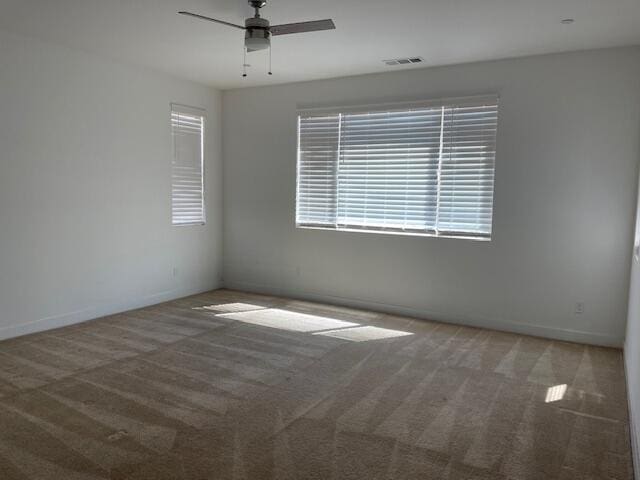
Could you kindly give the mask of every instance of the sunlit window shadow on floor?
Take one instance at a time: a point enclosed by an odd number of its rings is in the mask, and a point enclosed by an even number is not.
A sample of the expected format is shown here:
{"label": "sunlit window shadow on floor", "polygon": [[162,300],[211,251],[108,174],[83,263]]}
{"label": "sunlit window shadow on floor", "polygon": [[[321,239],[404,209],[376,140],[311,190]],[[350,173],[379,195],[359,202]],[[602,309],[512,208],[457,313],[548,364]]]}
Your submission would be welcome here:
{"label": "sunlit window shadow on floor", "polygon": [[221,315],[222,317],[236,320],[251,324],[297,332],[311,332],[341,328],[355,326],[359,324],[320,316],[300,313],[277,309],[263,309],[265,310],[225,314]]}
{"label": "sunlit window shadow on floor", "polygon": [[565,395],[567,388],[567,384],[563,384],[549,387],[546,394],[545,403],[549,403],[559,401],[563,399]]}
{"label": "sunlit window shadow on floor", "polygon": [[392,330],[378,327],[368,326],[361,326],[354,328],[348,328],[314,333],[314,335],[322,335],[351,341],[358,342],[391,338],[413,335],[413,333],[402,331]]}
{"label": "sunlit window shadow on floor", "polygon": [[413,335],[413,333],[370,326],[362,326],[358,323],[341,320],[329,317],[273,308],[266,308],[254,306],[250,309],[246,309],[247,304],[227,304],[201,308],[219,312],[221,317],[249,324],[289,331],[321,335],[349,341],[358,342],[377,340]]}
{"label": "sunlit window shadow on floor", "polygon": [[245,303],[235,303],[231,303],[212,305],[197,307],[192,308],[195,310],[201,310],[210,311],[218,313],[229,313],[262,310],[269,308],[265,306],[256,305]]}

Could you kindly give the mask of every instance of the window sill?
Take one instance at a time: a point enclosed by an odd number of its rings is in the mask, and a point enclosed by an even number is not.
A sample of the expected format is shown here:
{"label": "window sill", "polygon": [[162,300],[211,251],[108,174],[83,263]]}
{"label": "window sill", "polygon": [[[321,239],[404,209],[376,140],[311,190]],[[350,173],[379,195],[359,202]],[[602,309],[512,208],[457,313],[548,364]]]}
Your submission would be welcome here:
{"label": "window sill", "polygon": [[172,224],[173,227],[191,227],[204,226],[207,224],[204,222],[199,222],[195,223],[188,223]]}
{"label": "window sill", "polygon": [[317,230],[339,232],[375,234],[402,236],[438,238],[468,240],[482,242],[491,242],[491,237],[476,236],[461,234],[448,234],[444,233],[440,234],[432,233],[425,233],[406,231],[389,230],[379,229],[338,228],[335,228],[319,226],[301,225],[297,224],[295,228],[306,230]]}

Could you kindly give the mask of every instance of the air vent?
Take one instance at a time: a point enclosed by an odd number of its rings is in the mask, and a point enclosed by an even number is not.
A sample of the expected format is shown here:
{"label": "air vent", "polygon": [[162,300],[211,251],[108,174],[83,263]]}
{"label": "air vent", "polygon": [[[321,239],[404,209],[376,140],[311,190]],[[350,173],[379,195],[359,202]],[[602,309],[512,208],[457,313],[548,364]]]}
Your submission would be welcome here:
{"label": "air vent", "polygon": [[384,63],[389,66],[406,65],[421,63],[424,61],[421,57],[408,57],[410,58],[405,58],[393,59],[383,60]]}

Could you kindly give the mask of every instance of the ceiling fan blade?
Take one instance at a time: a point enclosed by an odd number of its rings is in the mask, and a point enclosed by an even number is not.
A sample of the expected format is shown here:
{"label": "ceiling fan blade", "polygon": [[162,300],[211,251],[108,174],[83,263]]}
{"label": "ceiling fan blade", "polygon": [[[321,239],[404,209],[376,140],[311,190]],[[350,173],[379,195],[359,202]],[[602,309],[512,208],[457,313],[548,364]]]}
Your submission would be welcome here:
{"label": "ceiling fan blade", "polygon": [[316,31],[336,29],[333,20],[329,19],[312,21],[302,22],[270,26],[270,31],[272,35],[281,35]]}
{"label": "ceiling fan blade", "polygon": [[243,26],[224,21],[208,17],[194,13],[183,11],[177,12],[182,15],[189,16],[203,20],[209,21],[232,27],[238,28],[243,30],[247,29]]}

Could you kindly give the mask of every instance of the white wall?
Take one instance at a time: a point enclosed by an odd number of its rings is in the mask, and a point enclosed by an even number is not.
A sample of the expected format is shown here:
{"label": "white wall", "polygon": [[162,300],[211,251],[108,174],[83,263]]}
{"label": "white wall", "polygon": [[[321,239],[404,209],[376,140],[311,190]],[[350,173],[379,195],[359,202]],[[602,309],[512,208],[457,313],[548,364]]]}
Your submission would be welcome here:
{"label": "white wall", "polygon": [[[221,207],[220,94],[214,90],[147,70],[131,67],[0,31],[0,339],[66,324],[217,287],[221,262]],[[208,222],[205,227],[172,227],[170,213],[170,168],[172,145],[169,118],[171,101],[206,108],[208,115],[206,151],[206,177]]]}
{"label": "white wall", "polygon": [[634,252],[631,269],[631,278],[629,294],[628,319],[624,352],[631,422],[631,433],[634,455],[634,465],[636,472],[636,478],[640,478],[640,194],[639,194],[636,214]]}
{"label": "white wall", "polygon": [[[545,56],[223,92],[223,113],[225,286],[318,299],[443,320],[600,344],[621,345],[624,337],[636,182],[640,138],[640,48],[627,48]],[[496,178],[493,240],[489,243],[461,240],[295,229],[296,105],[313,106],[459,96],[498,91],[501,97]],[[574,315],[575,302],[584,302],[584,315]]]}

